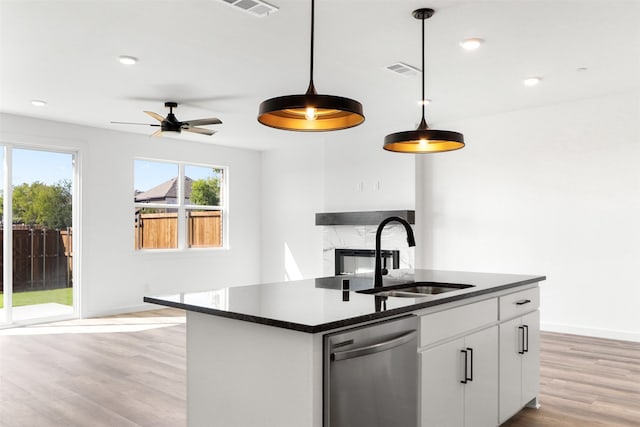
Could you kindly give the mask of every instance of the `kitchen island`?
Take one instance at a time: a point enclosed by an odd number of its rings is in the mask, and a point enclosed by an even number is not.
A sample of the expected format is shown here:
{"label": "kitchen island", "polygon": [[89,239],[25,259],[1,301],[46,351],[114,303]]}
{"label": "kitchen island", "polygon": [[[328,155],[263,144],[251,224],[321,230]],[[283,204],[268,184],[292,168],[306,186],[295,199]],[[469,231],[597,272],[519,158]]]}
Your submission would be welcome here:
{"label": "kitchen island", "polygon": [[[147,296],[144,301],[187,310],[188,421],[190,426],[218,425],[223,426],[323,426],[323,367],[326,362],[323,352],[323,338],[326,334],[414,314],[419,320],[417,355],[419,367],[418,390],[418,425],[499,425],[526,405],[537,405],[539,302],[538,283],[546,278],[542,276],[423,270],[396,270],[384,278],[384,289],[393,289],[405,283],[419,282],[470,286],[439,294],[411,297],[378,296],[372,293],[372,278],[367,276],[343,276],[228,288],[222,291],[227,296],[222,300],[210,296],[220,294],[220,290],[165,296]],[[461,350],[475,348],[475,367],[461,358]],[[474,369],[474,381],[466,381],[462,366]]]}

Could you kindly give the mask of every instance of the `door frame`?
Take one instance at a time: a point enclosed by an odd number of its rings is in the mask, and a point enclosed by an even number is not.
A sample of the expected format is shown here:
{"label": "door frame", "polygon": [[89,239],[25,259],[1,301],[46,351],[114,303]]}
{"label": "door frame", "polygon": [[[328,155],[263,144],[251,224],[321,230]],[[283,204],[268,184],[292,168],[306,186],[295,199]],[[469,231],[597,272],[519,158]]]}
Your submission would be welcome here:
{"label": "door frame", "polygon": [[72,239],[72,304],[73,310],[72,315],[41,317],[16,321],[13,317],[13,232],[12,227],[3,227],[3,269],[1,273],[3,277],[4,318],[0,318],[0,328],[76,318],[81,317],[82,308],[81,276],[80,272],[81,244],[80,198],[81,190],[81,156],[80,151],[77,147],[59,146],[52,146],[44,144],[13,143],[0,140],[0,148],[3,152],[3,198],[4,202],[2,220],[4,224],[12,224],[13,207],[12,202],[13,190],[12,186],[13,170],[13,149],[51,152],[71,155],[72,207],[72,226],[73,230]]}

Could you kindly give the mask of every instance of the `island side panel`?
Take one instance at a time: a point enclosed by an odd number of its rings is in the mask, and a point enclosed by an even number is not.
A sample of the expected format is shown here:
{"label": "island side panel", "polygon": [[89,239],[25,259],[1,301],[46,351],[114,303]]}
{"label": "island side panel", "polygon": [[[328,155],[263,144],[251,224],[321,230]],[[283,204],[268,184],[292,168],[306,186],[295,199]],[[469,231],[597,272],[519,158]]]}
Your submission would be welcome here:
{"label": "island side panel", "polygon": [[322,426],[322,336],[194,312],[187,312],[187,399],[188,425],[192,427],[211,426],[240,427],[253,426],[277,427]]}

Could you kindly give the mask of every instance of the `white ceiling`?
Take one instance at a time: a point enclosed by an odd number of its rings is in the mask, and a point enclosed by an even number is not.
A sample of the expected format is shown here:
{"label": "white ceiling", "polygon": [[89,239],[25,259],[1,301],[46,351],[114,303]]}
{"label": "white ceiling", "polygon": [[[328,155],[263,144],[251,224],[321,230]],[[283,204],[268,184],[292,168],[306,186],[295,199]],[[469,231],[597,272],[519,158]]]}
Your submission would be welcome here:
{"label": "white ceiling", "polygon": [[[213,137],[183,133],[177,138],[264,150],[304,138],[306,134],[278,131],[256,123],[258,104],[269,97],[303,93],[308,85],[309,63],[310,0],[270,0],[280,11],[261,19],[217,0],[0,0],[0,111],[127,132],[150,134],[156,128],[110,124],[114,121],[153,123],[142,111],[149,110],[165,115],[164,100],[183,103],[175,113],[180,120],[217,116],[224,122]],[[640,86],[640,0],[427,0],[317,0],[316,5],[316,49],[314,81],[319,92],[358,99],[364,106],[366,121],[353,136],[364,135],[368,128],[392,132],[412,129],[419,119],[420,77],[405,78],[383,69],[397,60],[420,67],[420,22],[410,15],[415,8],[432,7],[437,13],[427,21],[427,98],[435,100],[427,109],[427,120],[432,124],[469,117],[538,106],[635,89]],[[464,52],[457,43],[467,37],[481,37],[487,41],[477,52]],[[141,60],[134,66],[123,66],[115,59],[120,55],[133,55]],[[542,82],[534,88],[524,87],[522,80],[529,76],[542,76]],[[47,100],[46,107],[36,108],[29,102],[34,99]]]}

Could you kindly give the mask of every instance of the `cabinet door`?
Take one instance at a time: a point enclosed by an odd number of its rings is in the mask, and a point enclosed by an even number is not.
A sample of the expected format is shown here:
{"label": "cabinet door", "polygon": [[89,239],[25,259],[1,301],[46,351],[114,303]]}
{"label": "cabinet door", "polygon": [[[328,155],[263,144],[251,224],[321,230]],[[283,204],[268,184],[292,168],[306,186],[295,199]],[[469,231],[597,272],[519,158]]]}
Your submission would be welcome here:
{"label": "cabinet door", "polygon": [[460,350],[464,347],[464,339],[460,339],[437,346],[421,353],[421,427],[462,427],[464,423],[464,386],[461,382],[464,374],[463,355]]}
{"label": "cabinet door", "polygon": [[522,408],[522,377],[522,356],[519,352],[521,351],[521,317],[499,324],[499,368],[500,372],[499,379],[499,420],[501,424]]}
{"label": "cabinet door", "polygon": [[471,380],[465,386],[465,427],[471,427],[476,426],[481,427],[494,426],[498,425],[498,327],[494,326],[465,337],[465,347],[473,350],[470,354],[472,365]]}
{"label": "cabinet door", "polygon": [[522,400],[521,405],[524,405],[534,398],[538,396],[539,392],[540,349],[539,330],[539,311],[536,311],[522,317],[522,326],[526,328],[527,333],[525,338],[526,352],[522,356]]}

